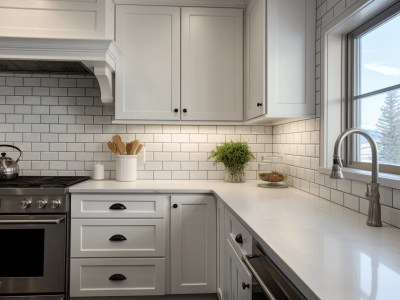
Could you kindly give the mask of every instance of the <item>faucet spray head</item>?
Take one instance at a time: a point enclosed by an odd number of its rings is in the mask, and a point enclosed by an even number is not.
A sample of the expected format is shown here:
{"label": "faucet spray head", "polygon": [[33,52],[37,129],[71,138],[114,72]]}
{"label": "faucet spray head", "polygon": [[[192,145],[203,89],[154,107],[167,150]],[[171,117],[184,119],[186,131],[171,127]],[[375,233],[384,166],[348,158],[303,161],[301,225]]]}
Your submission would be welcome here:
{"label": "faucet spray head", "polygon": [[337,159],[334,159],[334,162],[332,167],[332,171],[330,177],[330,178],[335,179],[343,179],[344,177],[343,173],[342,172],[342,168],[339,164]]}

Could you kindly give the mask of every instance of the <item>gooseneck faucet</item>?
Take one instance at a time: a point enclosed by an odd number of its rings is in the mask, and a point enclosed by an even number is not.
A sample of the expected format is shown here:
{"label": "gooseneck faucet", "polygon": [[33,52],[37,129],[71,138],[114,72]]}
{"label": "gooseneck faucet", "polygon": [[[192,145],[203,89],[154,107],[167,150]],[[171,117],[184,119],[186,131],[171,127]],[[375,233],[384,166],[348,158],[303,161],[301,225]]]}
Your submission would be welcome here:
{"label": "gooseneck faucet", "polygon": [[372,168],[371,189],[369,189],[369,185],[367,183],[367,191],[365,195],[369,202],[368,216],[367,223],[368,226],[378,227],[382,227],[381,216],[381,209],[380,202],[379,185],[378,178],[379,170],[378,153],[377,146],[373,138],[369,135],[367,131],[361,129],[355,128],[350,128],[345,131],[339,135],[335,143],[334,150],[332,172],[330,178],[336,179],[340,179],[344,178],[342,171],[343,166],[341,161],[340,152],[341,145],[343,141],[348,135],[353,134],[359,134],[366,138],[370,145],[372,152]]}

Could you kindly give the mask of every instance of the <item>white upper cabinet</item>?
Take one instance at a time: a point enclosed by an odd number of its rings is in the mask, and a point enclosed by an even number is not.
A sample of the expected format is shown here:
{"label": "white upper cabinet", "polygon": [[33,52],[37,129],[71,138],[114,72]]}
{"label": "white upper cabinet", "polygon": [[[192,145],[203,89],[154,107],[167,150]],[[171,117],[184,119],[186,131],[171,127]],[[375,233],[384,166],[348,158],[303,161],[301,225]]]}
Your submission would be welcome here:
{"label": "white upper cabinet", "polygon": [[182,11],[182,66],[181,83],[182,97],[181,101],[182,113],[182,120],[243,120],[243,11],[239,9],[211,8],[192,8],[184,7]]}
{"label": "white upper cabinet", "polygon": [[245,77],[246,119],[250,120],[258,117],[285,118],[311,116],[315,114],[315,9],[315,0],[251,0],[246,12],[246,73]]}
{"label": "white upper cabinet", "polygon": [[123,56],[117,67],[116,82],[116,108],[115,115],[116,119],[159,120],[179,120],[180,102],[180,7],[118,5],[116,9],[116,42]]}
{"label": "white upper cabinet", "polygon": [[114,39],[114,3],[110,0],[74,0],[76,1],[64,0],[2,0],[0,6],[0,36],[5,37],[55,38],[88,39]]}
{"label": "white upper cabinet", "polygon": [[124,5],[116,5],[116,43],[122,53],[122,58],[117,67],[116,76],[116,107],[115,120],[182,121],[243,121],[243,9],[207,8]]}

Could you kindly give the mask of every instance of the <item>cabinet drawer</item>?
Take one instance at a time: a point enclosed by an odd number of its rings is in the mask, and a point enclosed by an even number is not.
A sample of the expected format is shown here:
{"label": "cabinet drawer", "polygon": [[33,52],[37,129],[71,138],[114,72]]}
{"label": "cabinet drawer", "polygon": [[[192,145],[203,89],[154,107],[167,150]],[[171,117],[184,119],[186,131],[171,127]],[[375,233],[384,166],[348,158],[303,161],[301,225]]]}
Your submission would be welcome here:
{"label": "cabinet drawer", "polygon": [[164,258],[155,258],[147,259],[143,258],[129,259],[116,258],[112,259],[101,259],[71,259],[71,278],[70,297],[100,296],[126,296],[149,295],[161,295],[165,294],[165,262]]}
{"label": "cabinet drawer", "polygon": [[71,224],[71,257],[140,257],[165,256],[165,219],[106,219],[102,220],[96,219],[72,219]]}
{"label": "cabinet drawer", "polygon": [[143,195],[121,194],[73,194],[71,200],[71,214],[72,218],[164,218],[165,208],[169,199],[169,195]]}
{"label": "cabinet drawer", "polygon": [[252,251],[252,237],[250,234],[239,222],[229,211],[225,210],[225,225],[226,235],[227,239],[237,246],[244,254],[250,254]]}

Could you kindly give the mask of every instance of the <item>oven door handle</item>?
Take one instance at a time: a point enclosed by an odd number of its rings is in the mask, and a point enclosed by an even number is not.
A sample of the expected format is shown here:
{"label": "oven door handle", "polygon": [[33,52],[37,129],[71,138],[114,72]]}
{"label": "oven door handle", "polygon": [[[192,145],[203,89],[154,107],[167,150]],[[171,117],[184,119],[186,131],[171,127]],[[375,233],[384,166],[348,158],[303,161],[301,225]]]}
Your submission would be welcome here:
{"label": "oven door handle", "polygon": [[55,225],[62,223],[65,219],[65,217],[60,217],[53,219],[19,219],[16,217],[17,218],[9,219],[0,219],[0,224],[18,224],[16,225],[23,224],[57,224]]}
{"label": "oven door handle", "polygon": [[258,274],[257,272],[251,264],[246,255],[243,255],[243,259],[246,265],[249,269],[251,273],[254,277],[264,292],[269,298],[271,300],[277,300]]}

